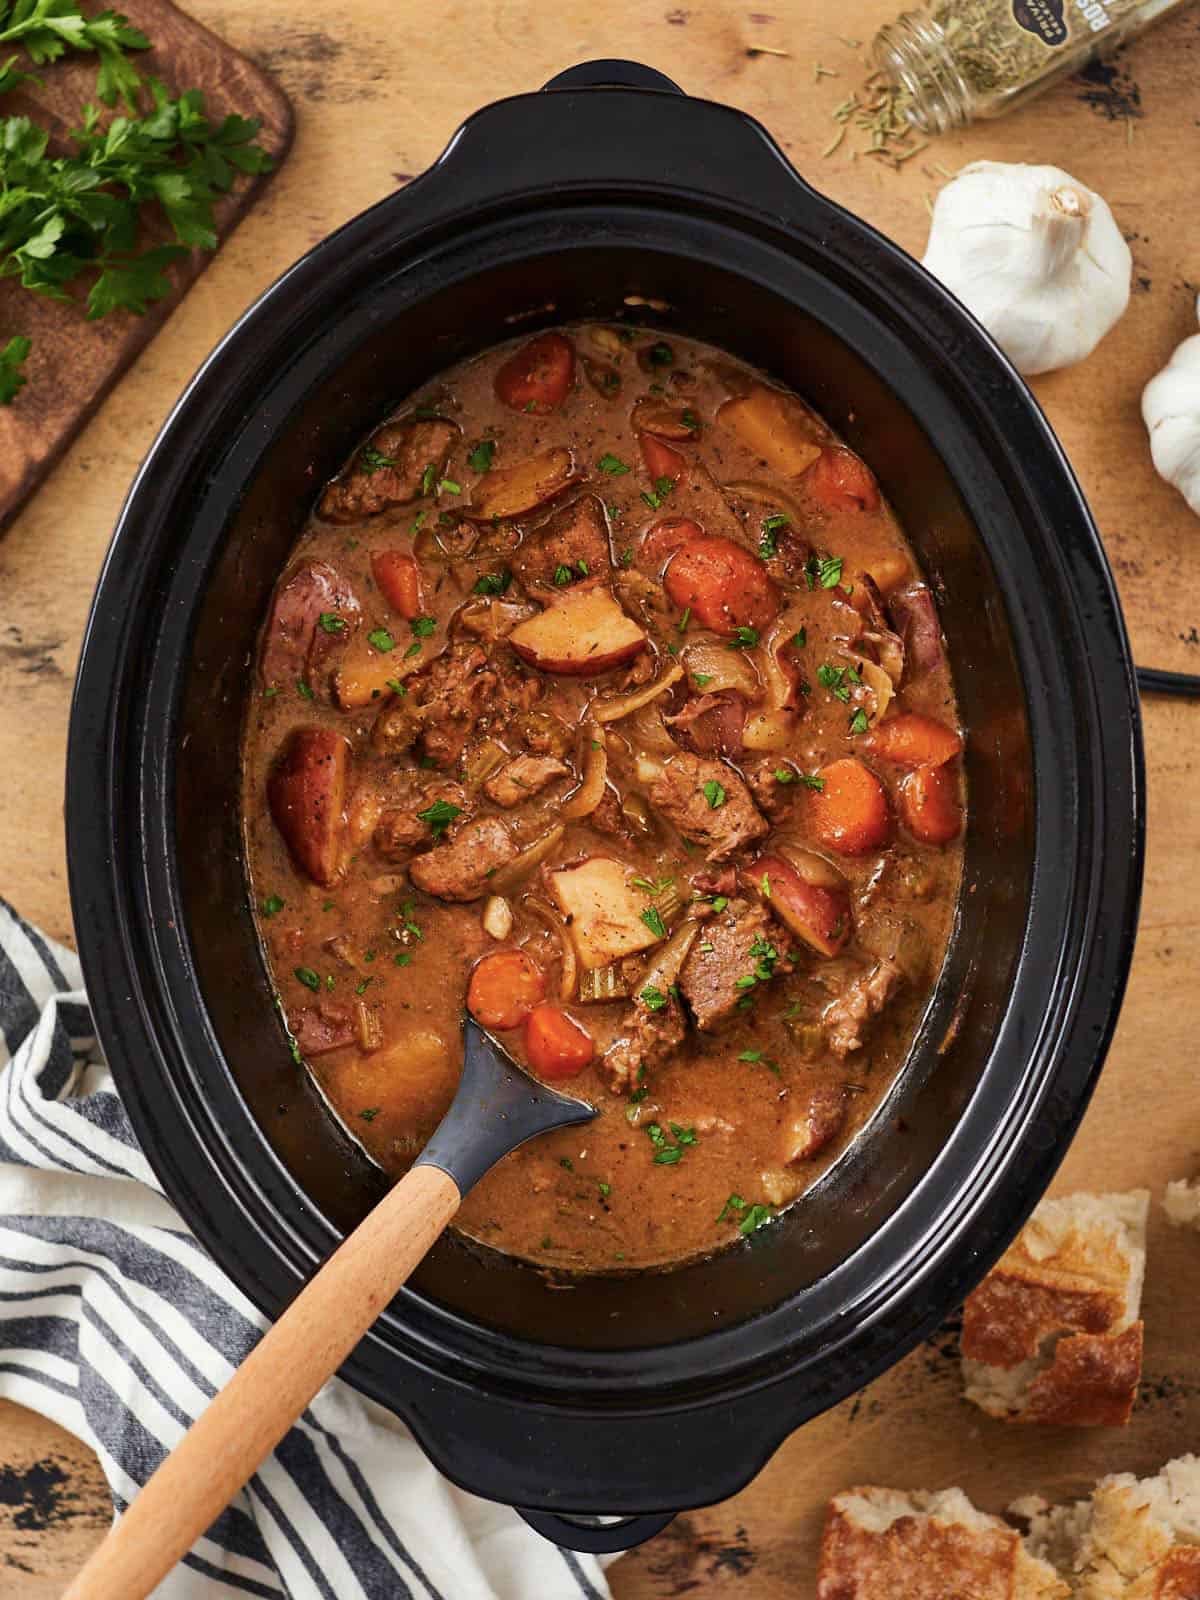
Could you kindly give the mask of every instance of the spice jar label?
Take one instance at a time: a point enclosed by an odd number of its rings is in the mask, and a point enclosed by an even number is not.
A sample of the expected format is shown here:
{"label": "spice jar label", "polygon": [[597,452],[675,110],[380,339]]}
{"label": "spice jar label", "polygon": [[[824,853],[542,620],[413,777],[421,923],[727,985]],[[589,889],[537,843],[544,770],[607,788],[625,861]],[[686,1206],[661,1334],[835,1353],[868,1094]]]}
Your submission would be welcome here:
{"label": "spice jar label", "polygon": [[1068,30],[1064,18],[1063,0],[1013,0],[1012,8],[1013,16],[1021,28],[1038,38],[1049,47],[1057,47],[1067,42]]}

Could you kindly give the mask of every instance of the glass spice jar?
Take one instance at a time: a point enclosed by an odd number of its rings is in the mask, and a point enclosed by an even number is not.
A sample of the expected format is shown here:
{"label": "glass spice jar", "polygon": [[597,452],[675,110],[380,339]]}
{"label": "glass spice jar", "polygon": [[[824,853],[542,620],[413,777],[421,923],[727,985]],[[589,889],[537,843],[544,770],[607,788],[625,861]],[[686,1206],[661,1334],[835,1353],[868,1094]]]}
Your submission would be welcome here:
{"label": "glass spice jar", "polygon": [[1161,16],[1185,4],[1189,0],[942,0],[927,10],[906,12],[880,30],[872,44],[872,64],[887,76],[908,120],[927,134],[941,134],[981,117],[994,117],[1025,102],[1062,75],[1081,69],[1095,54],[1112,49]]}

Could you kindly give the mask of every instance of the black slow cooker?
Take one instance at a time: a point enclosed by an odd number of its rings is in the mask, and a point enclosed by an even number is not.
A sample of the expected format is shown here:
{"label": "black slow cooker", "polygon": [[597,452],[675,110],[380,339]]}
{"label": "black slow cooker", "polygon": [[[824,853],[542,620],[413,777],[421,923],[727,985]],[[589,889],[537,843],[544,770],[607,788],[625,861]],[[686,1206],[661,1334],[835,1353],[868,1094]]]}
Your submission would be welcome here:
{"label": "black slow cooker", "polygon": [[[716,1258],[671,1272],[591,1278],[554,1293],[531,1267],[447,1237],[346,1363],[344,1378],[404,1417],[438,1468],[469,1490],[520,1506],[547,1535],[576,1548],[623,1548],[664,1523],[670,1511],[713,1502],[740,1490],[792,1430],[892,1364],[966,1295],[1018,1229],[1054,1172],[1092,1091],[1113,1028],[1131,954],[1143,861],[1143,770],[1132,668],[1117,598],[1095,529],[1061,449],[1029,391],[971,316],[906,254],[803,183],[765,131],[742,113],[685,96],[648,69],[605,61],[478,112],[427,173],[323,241],[268,291],[215,350],[168,420],[132,487],[99,583],[77,682],[68,765],[68,846],[76,930],[101,1040],[146,1154],[187,1222],[249,1299],[274,1316],[379,1194],[384,1180],[335,1124],[288,1052],[249,914],[238,817],[239,740],[255,635],[273,582],[320,486],[377,418],[438,370],[519,331],[569,319],[625,316],[724,345],[805,395],[871,464],[900,515],[939,598],[965,724],[971,813],[961,911],[940,986],[899,1088],[857,1153],[775,1225]],[[628,1524],[585,1528],[562,1519],[571,1512],[632,1514]]]}

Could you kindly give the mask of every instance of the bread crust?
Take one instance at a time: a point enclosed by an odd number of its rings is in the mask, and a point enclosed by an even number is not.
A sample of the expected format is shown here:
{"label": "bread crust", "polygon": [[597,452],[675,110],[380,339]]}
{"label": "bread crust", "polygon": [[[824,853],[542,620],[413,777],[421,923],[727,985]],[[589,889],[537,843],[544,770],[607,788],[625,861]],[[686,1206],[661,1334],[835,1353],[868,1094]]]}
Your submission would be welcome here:
{"label": "bread crust", "polygon": [[1142,1370],[1144,1324],[1140,1321],[1117,1335],[1072,1334],[1057,1343],[1052,1365],[1034,1379],[1028,1389],[1025,1407],[1016,1417],[1016,1421],[1077,1426],[1124,1426],[1129,1422]]}

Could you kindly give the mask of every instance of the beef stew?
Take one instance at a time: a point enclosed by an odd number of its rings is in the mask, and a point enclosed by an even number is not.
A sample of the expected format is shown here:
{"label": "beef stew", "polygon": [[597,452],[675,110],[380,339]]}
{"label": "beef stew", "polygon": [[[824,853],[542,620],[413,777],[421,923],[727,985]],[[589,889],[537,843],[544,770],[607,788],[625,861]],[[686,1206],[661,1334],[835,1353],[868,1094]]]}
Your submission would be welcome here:
{"label": "beef stew", "polygon": [[264,628],[243,757],[247,857],[261,936],[294,1046],[345,1125],[385,1170],[402,1171],[431,1134],[456,1087],[463,1004],[536,1074],[592,1101],[601,1113],[588,1128],[551,1135],[509,1157],[467,1198],[457,1225],[486,1244],[562,1270],[599,1271],[669,1265],[736,1241],[809,1189],[866,1124],[903,1067],[942,963],[959,888],[964,803],[954,694],[933,599],[870,471],[805,404],[711,346],[630,326],[551,330],[456,367],[398,408],[327,488],[277,587]]}

